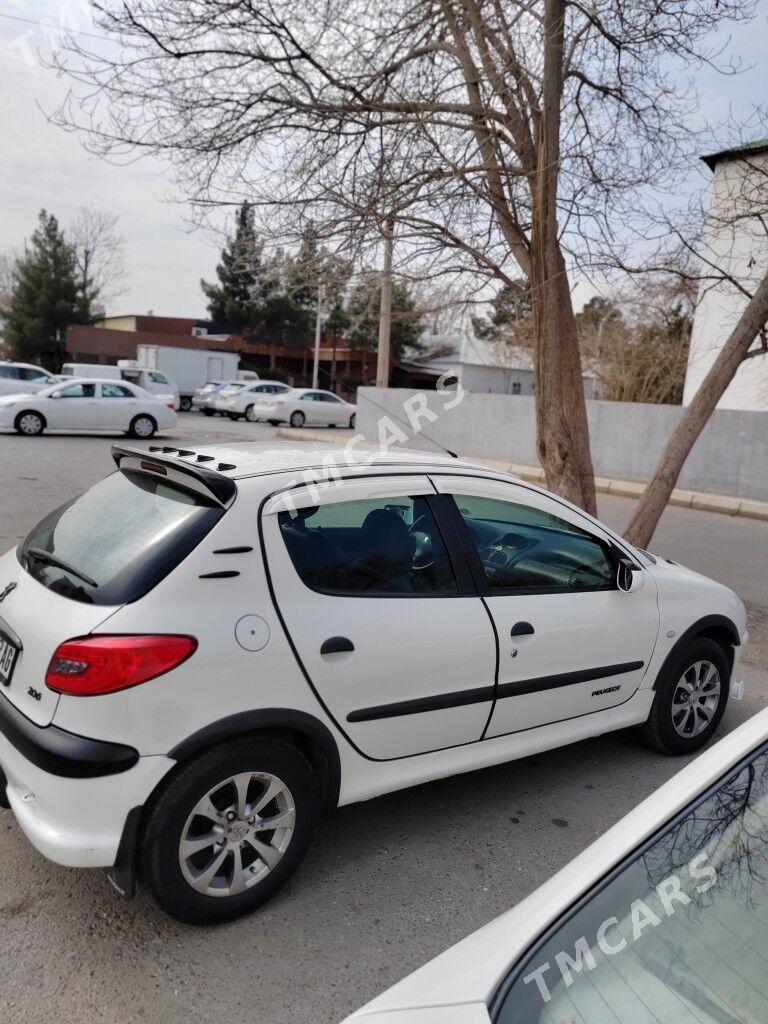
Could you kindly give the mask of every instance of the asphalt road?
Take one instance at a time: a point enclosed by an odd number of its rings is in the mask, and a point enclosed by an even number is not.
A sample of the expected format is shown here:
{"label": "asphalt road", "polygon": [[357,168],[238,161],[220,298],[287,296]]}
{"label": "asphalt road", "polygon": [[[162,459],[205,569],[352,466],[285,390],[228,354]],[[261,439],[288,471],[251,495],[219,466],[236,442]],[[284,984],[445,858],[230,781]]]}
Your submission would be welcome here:
{"label": "asphalt road", "polygon": [[[58,868],[44,860],[25,841],[10,812],[0,812],[0,1019],[9,1024],[127,1022],[266,1024],[334,1022],[420,964],[520,900],[683,765],[649,751],[632,731],[606,736],[515,763],[427,785],[327,814],[306,864],[278,898],[251,918],[215,929],[197,929],[167,920],[143,894],[129,904],[116,895],[101,873]],[[768,589],[768,524],[681,509],[668,509],[651,548],[728,583],[748,602],[753,640],[744,663],[747,697],[729,707],[722,730],[730,730],[768,703]],[[110,471],[109,438],[58,436],[29,439],[0,434],[0,549],[16,544],[42,515]],[[271,428],[189,415],[173,434],[186,443],[220,438],[278,443]],[[621,528],[632,508],[629,499],[609,498],[600,502],[605,521]]]}

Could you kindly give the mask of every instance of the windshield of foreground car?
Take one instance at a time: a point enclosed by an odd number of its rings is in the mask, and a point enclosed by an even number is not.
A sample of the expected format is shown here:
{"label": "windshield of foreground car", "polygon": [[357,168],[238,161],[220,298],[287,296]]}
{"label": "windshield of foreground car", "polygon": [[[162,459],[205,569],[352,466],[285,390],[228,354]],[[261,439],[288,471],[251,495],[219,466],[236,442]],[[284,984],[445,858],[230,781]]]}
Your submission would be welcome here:
{"label": "windshield of foreground car", "polygon": [[32,530],[18,550],[19,561],[26,571],[46,587],[68,598],[99,605],[123,604],[143,596],[188,555],[224,514],[224,509],[206,501],[205,497],[144,473],[128,471],[114,473],[77,498],[51,513]]}
{"label": "windshield of foreground car", "polygon": [[723,779],[705,799],[679,817],[599,889],[582,901],[573,915],[554,930],[530,959],[515,967],[509,987],[498,996],[497,1024],[706,1024],[764,1024],[768,1019],[768,756],[764,749]]}

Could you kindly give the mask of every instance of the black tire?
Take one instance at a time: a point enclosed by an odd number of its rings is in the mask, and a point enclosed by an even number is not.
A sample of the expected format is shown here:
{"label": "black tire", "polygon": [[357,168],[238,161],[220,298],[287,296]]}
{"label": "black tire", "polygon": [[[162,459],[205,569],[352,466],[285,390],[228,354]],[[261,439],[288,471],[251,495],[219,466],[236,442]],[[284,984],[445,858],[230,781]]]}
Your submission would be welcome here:
{"label": "black tire", "polygon": [[271,419],[267,422],[274,427],[275,427],[279,426],[280,422],[279,420],[278,420]]}
{"label": "black tire", "polygon": [[[700,637],[689,642],[674,655],[663,669],[656,683],[656,693],[649,717],[642,730],[648,742],[659,751],[669,755],[682,755],[694,752],[707,743],[717,729],[726,708],[730,686],[731,664],[721,646],[711,639]],[[684,736],[677,731],[673,723],[673,700],[680,680],[692,666],[701,661],[707,661],[717,669],[720,681],[720,694],[715,711],[706,727],[696,735]]]}
{"label": "black tire", "polygon": [[291,427],[300,428],[304,426],[305,420],[305,414],[299,410],[295,410],[291,415],[289,421]]}
{"label": "black tire", "polygon": [[180,399],[179,410],[183,412],[189,412],[192,408],[192,401],[191,397],[186,396],[182,396]]}
{"label": "black tire", "polygon": [[356,420],[356,414],[352,414],[352,415],[349,422],[349,426],[350,430],[355,428]]}
{"label": "black tire", "polygon": [[254,404],[249,404],[246,408],[244,413],[244,417],[247,422],[258,422],[258,418],[254,414]]}
{"label": "black tire", "polygon": [[231,420],[236,421],[240,419],[241,418],[239,414],[233,413],[229,413],[227,414],[230,419]]}
{"label": "black tire", "polygon": [[139,414],[133,418],[130,424],[128,433],[132,437],[136,437],[145,440],[153,437],[157,430],[157,424],[153,417],[147,414]]}
{"label": "black tire", "polygon": [[215,411],[209,408],[203,408],[203,414],[208,417],[212,417],[213,416]]}
{"label": "black tire", "polygon": [[46,426],[46,422],[43,415],[34,410],[26,410],[19,413],[16,417],[14,423],[14,427],[17,432],[23,436],[40,436],[44,431]]}
{"label": "black tire", "polygon": [[[181,921],[194,924],[214,924],[232,920],[250,912],[270,899],[283,887],[300,865],[311,843],[318,819],[320,800],[318,781],[307,759],[291,744],[272,736],[254,736],[226,742],[200,755],[178,771],[153,802],[139,841],[139,871],[141,880],[147,885],[160,906],[171,916]],[[296,810],[294,830],[281,858],[264,877],[239,894],[222,896],[208,895],[195,889],[182,872],[179,853],[182,834],[197,803],[219,783],[238,773],[251,771],[272,774],[288,787]]]}

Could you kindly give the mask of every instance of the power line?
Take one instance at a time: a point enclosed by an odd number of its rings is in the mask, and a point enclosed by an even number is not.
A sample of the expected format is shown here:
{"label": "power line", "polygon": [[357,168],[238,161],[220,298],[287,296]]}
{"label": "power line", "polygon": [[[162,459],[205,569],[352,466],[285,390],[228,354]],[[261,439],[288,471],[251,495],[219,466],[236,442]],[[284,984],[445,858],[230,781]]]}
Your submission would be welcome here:
{"label": "power line", "polygon": [[52,30],[65,33],[71,32],[73,34],[85,36],[90,38],[108,41],[112,41],[108,36],[100,35],[84,30],[76,29],[61,25],[56,25],[50,22],[32,19],[2,11],[0,11],[0,18],[3,18],[35,27],[48,31]]}

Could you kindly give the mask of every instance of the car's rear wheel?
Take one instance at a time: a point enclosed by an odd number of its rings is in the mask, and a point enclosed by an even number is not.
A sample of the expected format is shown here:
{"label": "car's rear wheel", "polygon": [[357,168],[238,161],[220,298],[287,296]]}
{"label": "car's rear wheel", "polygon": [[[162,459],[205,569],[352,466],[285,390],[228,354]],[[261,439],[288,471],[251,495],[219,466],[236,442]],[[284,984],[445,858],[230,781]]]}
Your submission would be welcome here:
{"label": "car's rear wheel", "polygon": [[711,738],[718,726],[726,707],[730,683],[730,664],[721,646],[711,639],[699,637],[684,646],[664,668],[656,684],[656,693],[649,717],[644,728],[647,739],[656,749],[671,755],[685,754],[698,750]]}
{"label": "car's rear wheel", "polygon": [[234,421],[238,420],[240,418],[240,414],[239,414],[231,412],[227,414],[230,419]]}
{"label": "car's rear wheel", "polygon": [[131,421],[129,428],[129,432],[131,436],[142,439],[147,439],[153,437],[157,429],[157,425],[154,419],[150,415],[140,414]]}
{"label": "car's rear wheel", "polygon": [[266,736],[237,739],[209,750],[184,767],[163,790],[152,806],[140,843],[140,875],[165,911],[179,920],[199,924],[224,922],[246,914],[268,900],[285,884],[303,860],[315,831],[320,803],[318,782],[307,759],[294,747],[281,739]]}
{"label": "car's rear wheel", "polygon": [[36,436],[42,434],[45,428],[45,421],[40,413],[29,410],[20,413],[16,418],[15,423],[15,428],[18,433],[27,436]]}
{"label": "car's rear wheel", "polygon": [[192,399],[187,396],[182,396],[180,399],[179,410],[185,412],[189,412],[192,408]]}
{"label": "car's rear wheel", "polygon": [[203,411],[204,415],[208,417],[212,417],[213,416],[215,411],[209,408],[205,408],[201,411]]}
{"label": "car's rear wheel", "polygon": [[355,428],[356,420],[356,414],[352,414],[350,418],[349,425],[350,429],[354,429]]}
{"label": "car's rear wheel", "polygon": [[305,420],[305,415],[300,410],[296,410],[291,414],[289,422],[291,426],[295,428],[299,428],[303,427]]}
{"label": "car's rear wheel", "polygon": [[250,403],[247,407],[245,411],[245,417],[248,422],[256,422],[257,420],[254,405]]}

